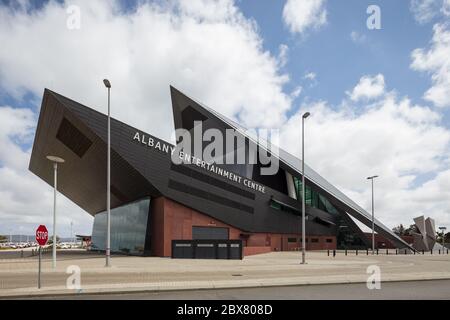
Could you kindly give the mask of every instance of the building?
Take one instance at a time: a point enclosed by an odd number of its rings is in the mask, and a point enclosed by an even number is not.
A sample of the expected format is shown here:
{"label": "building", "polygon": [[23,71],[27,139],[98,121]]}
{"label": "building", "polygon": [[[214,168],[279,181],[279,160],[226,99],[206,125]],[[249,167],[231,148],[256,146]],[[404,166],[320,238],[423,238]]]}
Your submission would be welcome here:
{"label": "building", "polygon": [[[301,247],[301,201],[297,200],[301,187],[300,160],[281,149],[276,157],[279,162],[279,170],[273,175],[263,175],[261,170],[264,166],[259,159],[256,163],[232,164],[206,164],[189,156],[190,163],[177,164],[172,161],[174,145],[112,118],[111,123],[111,251],[140,255],[171,256],[171,240],[196,239],[242,239],[245,255],[274,251],[297,250]],[[29,169],[49,184],[53,185],[53,167],[46,159],[46,155],[58,155],[66,160],[58,172],[58,190],[83,209],[95,217],[92,238],[92,247],[101,250],[105,249],[106,217],[106,189],[107,119],[105,115],[56,93],[45,89]],[[355,219],[370,227],[372,216],[309,167],[305,165],[306,193],[306,245],[308,250],[370,247],[370,242],[354,221]],[[261,146],[249,136],[248,137],[237,124],[170,87],[175,128],[193,132],[198,128],[195,121],[202,121],[202,130],[214,128],[224,133],[228,129],[235,129],[236,139],[244,139],[246,147],[256,149]],[[375,219],[375,231],[399,247],[408,247],[407,243],[396,235],[379,221]]]}
{"label": "building", "polygon": [[[398,247],[391,242],[391,241],[379,234],[375,234],[375,249],[394,249]],[[412,245],[414,240],[413,236],[407,235],[400,235],[400,238],[410,245]],[[370,232],[366,232],[365,234],[368,241],[371,241],[372,237],[372,233]]]}
{"label": "building", "polygon": [[433,249],[436,243],[436,235],[435,220],[429,217],[425,219],[425,216],[420,216],[413,219],[416,227],[416,232],[412,232],[413,240],[413,246],[416,250],[423,251],[421,250],[428,251]]}

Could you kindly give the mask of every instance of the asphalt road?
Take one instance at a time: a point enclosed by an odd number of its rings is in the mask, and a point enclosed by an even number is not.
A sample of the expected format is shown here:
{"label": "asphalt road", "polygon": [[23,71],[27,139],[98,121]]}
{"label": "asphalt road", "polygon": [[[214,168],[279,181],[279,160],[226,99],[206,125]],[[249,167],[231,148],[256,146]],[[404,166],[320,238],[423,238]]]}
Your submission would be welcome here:
{"label": "asphalt road", "polygon": [[434,280],[429,281],[386,282],[381,284],[381,289],[377,290],[371,290],[367,289],[366,284],[344,284],[322,285],[299,286],[277,287],[230,289],[181,291],[150,293],[117,294],[101,295],[85,295],[58,297],[47,297],[39,299],[78,299],[101,300],[105,299],[112,300],[183,300],[187,299],[200,300],[222,299],[231,300],[248,299],[299,300],[331,299],[346,300],[372,299],[376,300],[383,299],[415,300],[438,299],[450,300],[450,280]]}

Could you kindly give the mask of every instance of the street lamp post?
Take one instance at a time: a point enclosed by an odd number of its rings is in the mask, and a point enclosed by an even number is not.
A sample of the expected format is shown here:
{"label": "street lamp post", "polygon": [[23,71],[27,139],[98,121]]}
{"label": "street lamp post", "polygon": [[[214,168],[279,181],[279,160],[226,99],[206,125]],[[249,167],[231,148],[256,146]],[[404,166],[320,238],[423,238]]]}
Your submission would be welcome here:
{"label": "street lamp post", "polygon": [[445,233],[446,227],[439,227],[440,231],[441,229],[443,234],[442,236],[442,240],[443,252],[445,251]]}
{"label": "street lamp post", "polygon": [[374,175],[374,176],[367,177],[367,179],[371,180],[372,192],[372,255],[374,254],[375,248],[375,244],[374,227],[374,187],[373,180],[378,177],[378,175]]}
{"label": "street lamp post", "polygon": [[70,224],[70,231],[71,245],[75,244],[74,243],[73,234],[73,221],[71,221]]}
{"label": "street lamp post", "polygon": [[61,164],[65,162],[65,160],[61,158],[56,156],[48,155],[46,158],[53,163],[54,175],[54,194],[53,215],[53,233],[52,262],[52,266],[54,270],[56,267],[56,207],[57,185],[57,175],[58,163],[62,163]]}
{"label": "street lamp post", "polygon": [[108,267],[111,265],[110,262],[111,258],[110,257],[110,151],[111,147],[110,134],[110,94],[111,84],[108,79],[104,79],[103,82],[108,91],[108,107],[107,130],[107,145],[108,143],[107,150],[107,226],[106,249],[106,262],[105,266]]}
{"label": "street lamp post", "polygon": [[307,112],[303,114],[302,119],[302,260],[301,264],[306,264],[306,231],[305,224],[306,226],[305,201],[305,193],[306,195],[305,188],[305,177],[304,166],[305,162],[304,141],[304,123],[305,119],[309,117],[311,113]]}

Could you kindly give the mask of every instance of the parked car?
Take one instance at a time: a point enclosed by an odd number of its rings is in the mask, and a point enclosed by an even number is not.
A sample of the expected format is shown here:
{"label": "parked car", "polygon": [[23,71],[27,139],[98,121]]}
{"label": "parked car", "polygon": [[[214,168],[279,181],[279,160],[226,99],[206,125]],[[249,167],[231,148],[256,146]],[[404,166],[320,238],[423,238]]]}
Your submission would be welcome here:
{"label": "parked car", "polygon": [[59,246],[60,249],[71,249],[71,245],[67,243],[61,243]]}

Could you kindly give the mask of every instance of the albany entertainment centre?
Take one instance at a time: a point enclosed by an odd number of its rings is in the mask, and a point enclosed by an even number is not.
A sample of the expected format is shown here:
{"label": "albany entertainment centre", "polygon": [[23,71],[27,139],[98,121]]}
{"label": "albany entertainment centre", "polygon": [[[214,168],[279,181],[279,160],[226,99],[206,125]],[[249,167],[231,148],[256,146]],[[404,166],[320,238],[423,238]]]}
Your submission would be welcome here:
{"label": "albany entertainment centre", "polygon": [[[301,160],[280,149],[276,157],[279,162],[277,173],[269,175],[261,175],[262,163],[226,164],[207,163],[190,155],[180,153],[180,159],[189,160],[177,165],[173,160],[174,145],[112,118],[111,130],[111,251],[121,253],[167,257],[172,256],[173,241],[212,240],[227,240],[242,245],[244,255],[278,251],[298,250],[301,246],[301,203],[298,199],[301,187]],[[52,154],[64,158],[65,162],[58,172],[58,190],[94,217],[92,249],[104,250],[106,234],[107,116],[47,89],[44,93],[29,169],[49,184],[53,186],[53,168],[46,156]],[[372,247],[370,242],[354,220],[371,227],[371,216],[363,209],[305,164],[306,194],[306,250]],[[245,140],[247,146],[257,147],[258,142],[245,134],[236,123],[171,87],[170,90],[175,128],[195,131],[197,121],[201,121],[204,129],[213,128],[220,131],[232,129]],[[374,230],[400,248],[409,245],[376,219]]]}

